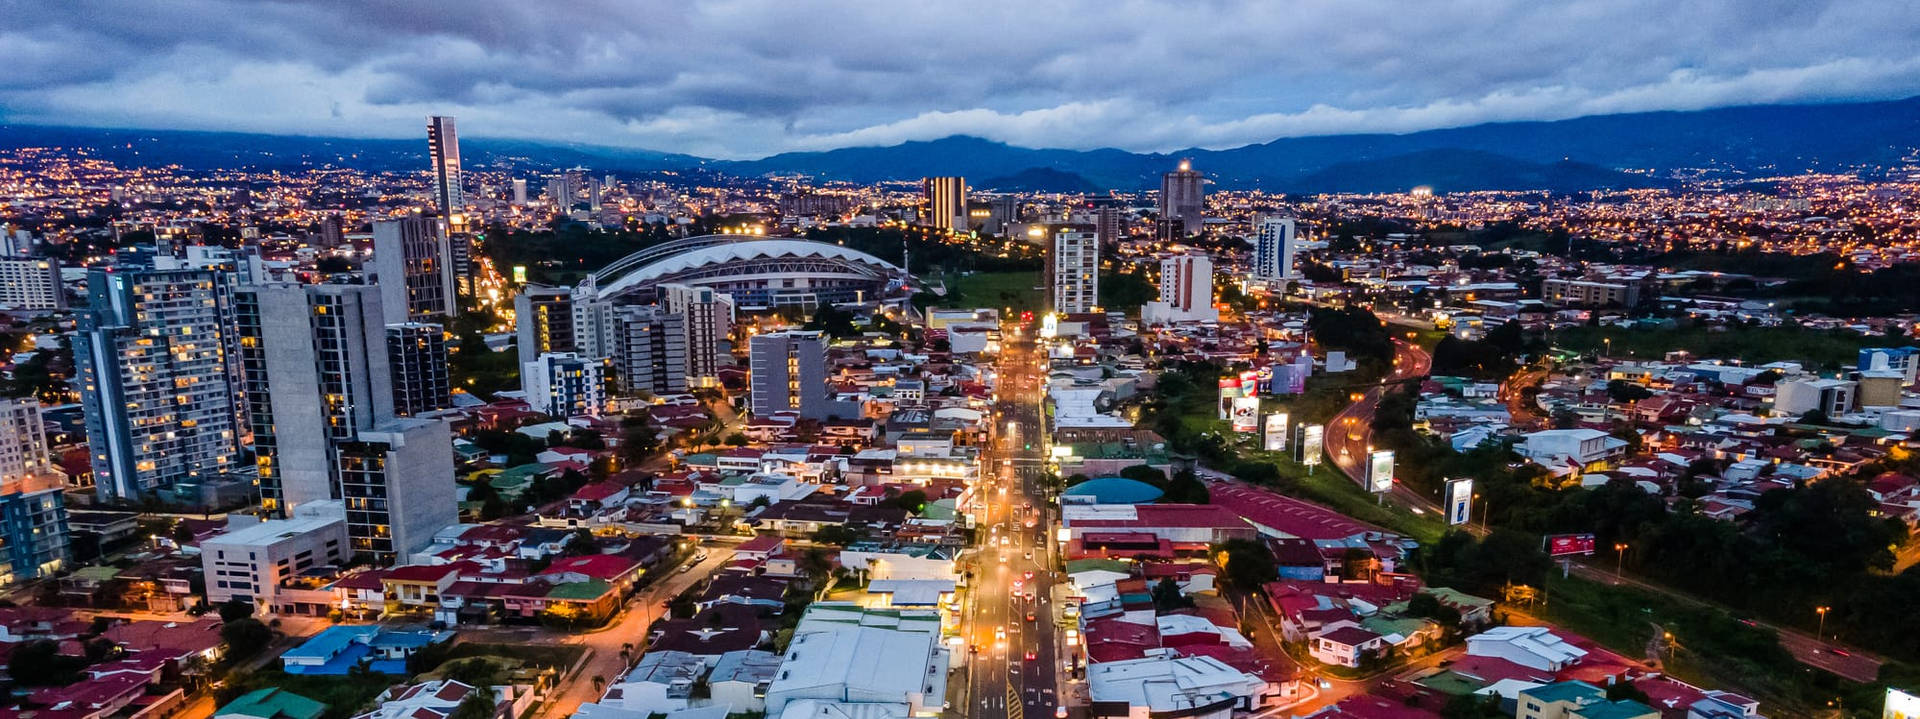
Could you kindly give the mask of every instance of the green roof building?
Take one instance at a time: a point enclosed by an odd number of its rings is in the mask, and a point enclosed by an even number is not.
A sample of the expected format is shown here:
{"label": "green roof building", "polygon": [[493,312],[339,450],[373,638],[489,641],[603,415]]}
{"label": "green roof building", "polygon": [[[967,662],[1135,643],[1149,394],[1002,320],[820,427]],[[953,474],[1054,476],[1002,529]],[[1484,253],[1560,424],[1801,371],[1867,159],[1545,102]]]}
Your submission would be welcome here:
{"label": "green roof building", "polygon": [[243,695],[215,711],[213,719],[320,719],[327,707],[321,702],[277,688],[263,688]]}

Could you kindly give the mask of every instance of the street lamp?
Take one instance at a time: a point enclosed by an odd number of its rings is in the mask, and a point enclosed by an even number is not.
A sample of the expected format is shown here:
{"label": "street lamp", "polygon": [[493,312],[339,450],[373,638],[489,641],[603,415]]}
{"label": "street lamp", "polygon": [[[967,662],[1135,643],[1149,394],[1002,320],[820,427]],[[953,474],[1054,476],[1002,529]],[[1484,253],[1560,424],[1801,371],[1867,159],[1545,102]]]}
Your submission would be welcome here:
{"label": "street lamp", "polygon": [[1626,550],[1629,545],[1623,542],[1614,543],[1614,548],[1616,551],[1616,578],[1621,576],[1625,548]]}
{"label": "street lamp", "polygon": [[1823,639],[1824,629],[1824,620],[1831,607],[1827,606],[1816,606],[1815,610],[1818,616],[1818,627],[1816,633],[1816,639]]}

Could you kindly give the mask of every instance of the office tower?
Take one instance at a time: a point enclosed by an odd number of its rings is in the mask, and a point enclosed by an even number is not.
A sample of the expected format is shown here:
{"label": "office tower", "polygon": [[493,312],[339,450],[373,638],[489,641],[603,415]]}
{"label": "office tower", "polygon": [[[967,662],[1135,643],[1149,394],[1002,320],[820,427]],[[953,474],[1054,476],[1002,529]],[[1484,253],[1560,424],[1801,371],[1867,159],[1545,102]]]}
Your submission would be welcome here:
{"label": "office tower", "polygon": [[573,200],[573,190],[570,186],[568,176],[563,173],[549,177],[547,184],[548,203],[562,214],[570,210]]}
{"label": "office tower", "polygon": [[617,346],[612,354],[615,371],[623,391],[631,393],[646,392],[656,396],[685,393],[689,387],[688,319],[686,315],[656,306],[629,306],[616,308],[613,313]]}
{"label": "office tower", "polygon": [[521,288],[514,302],[517,362],[522,366],[547,353],[576,351],[575,312],[572,288],[528,285]]}
{"label": "office tower", "polygon": [[394,413],[399,416],[412,416],[451,407],[451,383],[445,330],[441,325],[429,323],[402,323],[386,325],[387,351],[393,397]]}
{"label": "office tower", "polygon": [[718,375],[722,357],[729,352],[723,343],[728,339],[735,317],[735,306],[731,297],[712,288],[677,284],[662,284],[658,288],[660,306],[667,311],[685,315],[687,373],[689,385],[696,387],[718,387]]}
{"label": "office tower", "polygon": [[80,314],[73,348],[97,492],[102,499],[136,500],[179,481],[224,473],[237,469],[242,419],[241,395],[233,383],[227,350],[233,310],[226,280],[218,270],[164,270],[128,266],[89,272],[89,304]]}
{"label": "office tower", "polygon": [[593,182],[587,182],[587,195],[588,209],[593,212],[598,212],[602,207],[602,193],[604,188],[601,184]]}
{"label": "office tower", "polygon": [[1167,237],[1163,239],[1175,239],[1200,233],[1203,227],[1204,215],[1204,175],[1191,169],[1191,161],[1182,159],[1177,170],[1163,174],[1159,200],[1159,211],[1164,227],[1171,231],[1177,228],[1180,237]]}
{"label": "office tower", "polygon": [[528,188],[527,181],[523,178],[517,178],[512,181],[512,202],[513,206],[519,207],[526,206],[528,199]]}
{"label": "office tower", "polygon": [[39,401],[32,398],[0,399],[0,481],[32,476],[51,476],[56,473],[46,435]]}
{"label": "office tower", "polygon": [[461,160],[454,120],[452,116],[429,116],[427,128],[431,161],[434,175],[437,207],[441,216],[446,217],[458,212],[465,204],[461,181]]}
{"label": "office tower", "polygon": [[0,257],[0,308],[19,310],[45,310],[64,309],[68,306],[60,277],[60,264],[55,260],[40,258]]}
{"label": "office tower", "polygon": [[335,457],[346,514],[349,543],[356,554],[364,554],[380,565],[393,565],[431,544],[435,533],[458,522],[451,434],[447,422],[421,418],[392,418],[357,433],[353,440],[339,443]]}
{"label": "office tower", "polygon": [[988,218],[983,230],[990,234],[1001,236],[1007,235],[1009,225],[1019,222],[1020,218],[1020,202],[1018,197],[1012,196],[999,196],[988,201]]}
{"label": "office tower", "polygon": [[63,483],[55,474],[0,477],[0,540],[4,540],[4,551],[0,553],[0,584],[48,576],[63,569],[70,560],[70,541],[68,515],[64,502]]}
{"label": "office tower", "polygon": [[11,257],[25,256],[30,254],[33,245],[32,236],[28,230],[17,228],[9,224],[0,224],[0,256]]}
{"label": "office tower", "polygon": [[826,341],[820,331],[785,331],[754,336],[750,342],[750,392],[752,413],[759,418],[778,412],[796,412],[803,418],[824,419],[836,416],[852,416],[858,407],[844,407],[830,398],[826,366]]}
{"label": "office tower", "polygon": [[1218,321],[1218,312],[1213,306],[1213,273],[1211,259],[1204,255],[1193,254],[1165,258],[1160,262],[1159,299],[1142,306],[1142,321],[1148,324],[1159,325],[1201,321]]}
{"label": "office tower", "polygon": [[457,316],[459,310],[453,269],[454,259],[450,242],[436,217],[412,216],[374,223],[374,248],[372,282],[380,288],[388,323],[400,323],[418,320],[431,321]]}
{"label": "office tower", "polygon": [[922,220],[923,225],[946,230],[965,230],[967,226],[967,192],[964,177],[930,177],[923,179],[923,194],[926,204]]}
{"label": "office tower", "polygon": [[478,293],[476,264],[473,259],[475,251],[475,239],[467,222],[468,217],[462,213],[444,218],[449,257],[449,266],[453,275],[455,291],[458,297],[472,299]]}
{"label": "office tower", "polygon": [[522,387],[529,405],[533,411],[559,418],[582,416],[598,417],[607,406],[607,371],[611,361],[586,357],[573,353],[547,353],[522,366]]}
{"label": "office tower", "polygon": [[1294,264],[1297,248],[1296,221],[1292,218],[1263,215],[1256,220],[1256,231],[1253,276],[1256,281],[1269,284],[1282,283],[1295,277]]}
{"label": "office tower", "polygon": [[1051,303],[1054,312],[1064,314],[1093,312],[1098,304],[1099,245],[1096,234],[1092,232],[1069,230],[1055,231],[1049,262],[1051,273]]}
{"label": "office tower", "polygon": [[337,444],[353,439],[356,432],[395,415],[381,293],[375,286],[339,284],[315,285],[278,284],[240,288],[236,296],[237,324],[246,379],[262,509],[271,515],[284,517],[292,507],[339,497],[332,455]]}
{"label": "office tower", "polygon": [[1126,235],[1126,208],[1111,206],[1102,206],[1094,209],[1093,216],[1095,232],[1101,247],[1108,248],[1116,246]]}

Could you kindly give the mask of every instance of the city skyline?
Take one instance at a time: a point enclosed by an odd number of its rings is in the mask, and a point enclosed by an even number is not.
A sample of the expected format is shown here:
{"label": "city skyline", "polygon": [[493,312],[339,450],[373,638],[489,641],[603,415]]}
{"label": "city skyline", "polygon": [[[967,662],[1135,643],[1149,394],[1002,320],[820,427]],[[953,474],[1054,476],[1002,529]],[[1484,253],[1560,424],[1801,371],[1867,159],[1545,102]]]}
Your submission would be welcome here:
{"label": "city skyline", "polygon": [[[1549,7],[1485,0],[1412,11],[1381,3],[1302,8],[1227,3],[1198,8],[1169,3],[1138,4],[1120,11],[1084,4],[809,10],[743,6],[523,8],[485,5],[457,14],[294,4],[266,8],[221,2],[188,3],[161,17],[26,4],[9,13],[17,22],[0,39],[20,77],[0,84],[0,120],[15,123],[385,137],[414,137],[424,115],[458,115],[473,136],[586,142],[740,160],[785,151],[880,145],[966,133],[1022,146],[1147,151],[1228,147],[1285,137],[1357,132],[1402,132],[1490,122],[1751,104],[1887,99],[1920,94],[1920,23],[1871,2],[1771,5],[1710,3],[1682,8],[1636,2],[1587,2]],[[831,32],[806,32],[824,16],[843,24]],[[1079,27],[1102,42],[1080,43],[1062,26]],[[240,115],[225,110],[244,98],[252,109]],[[300,42],[254,42],[266,36],[302,38]]]}

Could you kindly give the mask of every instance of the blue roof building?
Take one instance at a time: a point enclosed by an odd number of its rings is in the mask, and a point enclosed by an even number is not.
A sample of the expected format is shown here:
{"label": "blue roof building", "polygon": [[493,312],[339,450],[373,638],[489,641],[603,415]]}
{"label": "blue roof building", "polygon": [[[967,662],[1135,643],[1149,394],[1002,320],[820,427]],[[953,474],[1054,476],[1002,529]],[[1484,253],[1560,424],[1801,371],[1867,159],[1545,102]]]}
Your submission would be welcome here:
{"label": "blue roof building", "polygon": [[1102,477],[1085,481],[1068,488],[1062,493],[1063,501],[1099,504],[1140,504],[1151,503],[1163,496],[1162,490],[1143,482],[1122,477]]}

